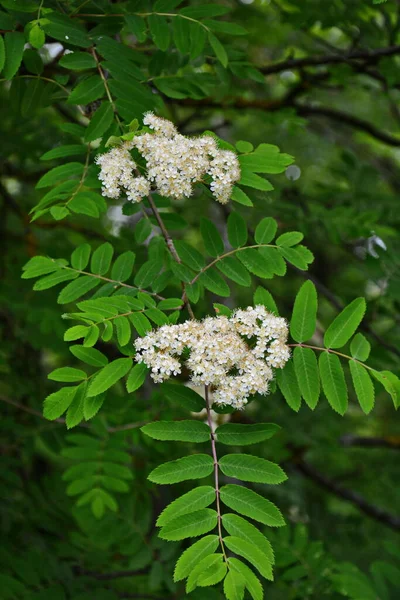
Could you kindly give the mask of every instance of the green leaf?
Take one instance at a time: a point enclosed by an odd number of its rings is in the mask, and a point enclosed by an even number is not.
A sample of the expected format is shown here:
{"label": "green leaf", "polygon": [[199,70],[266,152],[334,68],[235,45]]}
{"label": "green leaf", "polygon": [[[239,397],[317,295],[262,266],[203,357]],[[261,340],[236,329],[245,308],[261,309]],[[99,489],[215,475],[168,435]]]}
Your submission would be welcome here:
{"label": "green leaf", "polygon": [[229,571],[224,581],[224,585],[223,587],[225,596],[227,600],[243,600],[244,596],[245,586],[245,581],[241,574],[237,571]]}
{"label": "green leaf", "polygon": [[289,407],[296,412],[300,409],[301,403],[301,393],[298,384],[292,360],[289,360],[284,367],[284,368],[277,371],[276,376],[278,385]]}
{"label": "green leaf", "polygon": [[190,25],[189,21],[179,16],[172,20],[173,30],[173,37],[175,45],[178,50],[181,54],[189,54],[191,46],[190,39]]}
{"label": "green leaf", "polygon": [[187,580],[186,589],[186,593],[190,593],[192,591],[198,586],[209,585],[214,585],[209,583],[203,583],[209,579],[211,573],[217,573],[219,570],[221,565],[227,567],[223,562],[223,555],[219,553],[217,554],[212,554],[205,557],[194,566]]}
{"label": "green leaf", "polygon": [[191,6],[185,7],[180,10],[180,14],[190,17],[194,19],[200,19],[204,17],[210,17],[221,16],[225,14],[231,10],[231,8],[227,6],[218,4],[202,4],[195,6]]}
{"label": "green leaf", "polygon": [[269,144],[260,144],[254,152],[239,157],[239,161],[242,168],[257,173],[276,174],[284,172],[289,165],[293,162],[293,157],[287,154],[280,153],[279,147]]}
{"label": "green leaf", "polygon": [[148,17],[148,22],[151,35],[154,43],[160,50],[165,51],[168,49],[170,42],[170,32],[168,23],[165,17],[153,14]]}
{"label": "green leaf", "polygon": [[318,365],[316,356],[313,350],[308,348],[296,347],[293,354],[293,360],[295,372],[300,391],[305,401],[313,411],[318,402],[320,391],[320,386]]}
{"label": "green leaf", "polygon": [[355,332],[361,321],[366,311],[366,303],[364,298],[357,298],[341,311],[328,328],[324,336],[324,343],[327,348],[340,348],[346,344],[350,338]]}
{"label": "green leaf", "polygon": [[271,183],[266,179],[250,171],[246,171],[242,170],[241,177],[239,184],[259,190],[264,191],[270,191],[274,189]]}
{"label": "green leaf", "polygon": [[107,242],[97,248],[94,252],[91,259],[91,269],[92,273],[99,275],[105,275],[108,271],[110,267],[113,254],[114,250],[112,245]]}
{"label": "green leaf", "polygon": [[370,355],[371,346],[367,339],[361,333],[357,333],[352,340],[350,346],[350,351],[352,356],[356,359],[362,361],[366,361]]}
{"label": "green leaf", "polygon": [[151,323],[145,315],[141,313],[134,313],[129,316],[129,318],[137,332],[141,337],[145,336],[152,328]]}
{"label": "green leaf", "polygon": [[253,206],[253,202],[251,200],[244,191],[240,188],[236,186],[234,186],[231,195],[231,199],[236,202],[245,206],[249,206],[251,207]]}
{"label": "green leaf", "polygon": [[114,319],[114,324],[117,336],[117,340],[119,345],[123,347],[129,343],[131,336],[131,326],[129,321],[126,316],[121,316]]}
{"label": "green leaf", "polygon": [[398,377],[394,374],[389,371],[380,371],[371,370],[372,376],[384,386],[385,390],[389,393],[393,400],[396,410],[400,405],[400,381]]}
{"label": "green leaf", "polygon": [[199,252],[193,247],[186,243],[182,241],[175,241],[174,244],[177,252],[181,260],[192,269],[196,271],[200,271],[205,265],[205,260],[201,253]]}
{"label": "green leaf", "polygon": [[87,267],[90,258],[91,248],[89,244],[85,243],[76,248],[73,252],[71,256],[71,264],[74,269],[83,270]]}
{"label": "green leaf", "polygon": [[360,364],[351,359],[349,362],[350,370],[355,391],[360,405],[364,413],[367,414],[371,411],[374,405],[374,398],[375,396],[373,383],[366,369]]}
{"label": "green leaf", "polygon": [[224,297],[230,297],[230,290],[228,285],[215,269],[208,269],[202,273],[198,279],[199,283],[201,283],[207,289],[213,293],[219,296]]}
{"label": "green leaf", "polygon": [[262,256],[271,272],[279,276],[282,276],[286,274],[287,268],[286,264],[284,260],[277,249],[272,247],[264,246],[258,249],[258,253]]}
{"label": "green leaf", "polygon": [[68,284],[60,293],[57,299],[57,303],[61,304],[65,304],[73,302],[80,298],[100,284],[100,280],[88,275],[84,275],[73,281]]}
{"label": "green leaf", "polygon": [[191,43],[190,52],[190,60],[192,61],[199,57],[202,53],[204,49],[207,36],[205,28],[199,23],[195,22],[190,22],[190,45]]}
{"label": "green leaf", "polygon": [[300,245],[293,248],[284,246],[279,246],[279,251],[283,258],[292,264],[296,267],[301,270],[308,270],[308,264],[312,262],[314,258],[312,254],[308,249]]}
{"label": "green leaf", "polygon": [[290,247],[294,246],[298,244],[303,240],[304,236],[302,233],[295,231],[291,231],[293,232],[287,232],[281,235],[277,238],[276,243],[279,246]]}
{"label": "green leaf", "polygon": [[67,100],[67,104],[80,104],[85,105],[95,101],[102,97],[105,92],[104,84],[100,76],[96,74],[82,81],[76,85],[70,94]]}
{"label": "green leaf", "polygon": [[175,401],[182,405],[183,407],[192,412],[201,412],[205,407],[205,401],[200,395],[190,388],[180,384],[164,383],[161,388],[165,393],[168,399],[174,402]]}
{"label": "green leaf", "polygon": [[222,522],[224,527],[229,534],[240,538],[259,549],[260,552],[264,554],[266,559],[272,565],[275,561],[273,550],[269,540],[251,523],[239,516],[231,513],[227,513],[222,516]]}
{"label": "green leaf", "polygon": [[48,379],[55,381],[72,383],[84,380],[87,378],[87,374],[82,370],[70,367],[61,367],[63,368],[58,368],[54,370],[48,375]]}
{"label": "green leaf", "polygon": [[317,304],[317,293],[314,284],[308,279],[301,287],[296,297],[290,324],[290,332],[293,339],[298,342],[303,342],[309,340],[314,334],[316,326]]}
{"label": "green leaf", "polygon": [[90,385],[88,392],[88,397],[96,396],[107,390],[128,373],[132,366],[132,359],[128,358],[120,358],[113,361],[101,369],[95,376]]}
{"label": "green leaf", "polygon": [[213,50],[215,55],[224,68],[226,68],[228,64],[228,57],[226,51],[224,47],[215,35],[209,31],[208,34],[208,39],[211,46]]}
{"label": "green leaf", "polygon": [[49,420],[54,420],[60,417],[68,408],[72,402],[78,387],[64,387],[60,389],[56,392],[47,396],[44,402],[43,413],[44,417]]}
{"label": "green leaf", "polygon": [[247,270],[240,262],[235,256],[229,256],[221,260],[216,263],[216,267],[227,277],[242,286],[249,287],[251,284],[251,276]]}
{"label": "green leaf", "polygon": [[0,74],[3,69],[5,62],[5,48],[4,39],[1,35],[0,38]]}
{"label": "green leaf", "polygon": [[46,173],[41,177],[36,185],[36,188],[39,189],[47,187],[54,185],[59,182],[64,181],[71,178],[75,179],[83,174],[84,164],[77,162],[71,162],[55,167]]}
{"label": "green leaf", "polygon": [[264,217],[257,226],[254,234],[255,240],[257,244],[267,244],[271,242],[274,238],[276,234],[277,228],[277,223],[274,218],[268,217]]}
{"label": "green leaf", "polygon": [[282,515],[277,507],[273,503],[251,490],[239,485],[230,484],[222,487],[220,491],[220,497],[222,502],[230,508],[243,515],[251,518],[271,527],[279,527],[285,525]]}
{"label": "green leaf", "polygon": [[131,251],[127,251],[120,255],[115,261],[112,268],[111,273],[111,278],[119,282],[124,282],[129,279],[132,273],[135,260],[135,254]]}
{"label": "green leaf", "polygon": [[334,410],[343,416],[346,411],[348,402],[347,392],[347,388],[343,370],[338,356],[327,352],[322,352],[319,359],[319,368],[321,381],[324,392],[330,404]]}
{"label": "green leaf", "polygon": [[98,350],[93,348],[87,348],[80,345],[72,345],[69,349],[74,356],[83,362],[92,366],[97,367],[102,367],[108,364],[108,360],[106,356]]}
{"label": "green leaf", "polygon": [[96,67],[96,62],[94,58],[90,53],[86,52],[81,52],[77,51],[69,54],[64,54],[59,61],[59,65],[67,69],[72,70],[78,70],[76,71],[91,69]]}
{"label": "green leaf", "polygon": [[[106,395],[101,393],[100,395],[92,397],[85,396],[83,407],[83,412],[85,420],[89,420],[94,417],[102,406],[104,402]],[[117,465],[113,464],[114,471]],[[103,467],[104,469],[104,464]]]}
{"label": "green leaf", "polygon": [[76,19],[70,18],[59,11],[55,11],[46,13],[46,22],[43,26],[44,30],[53,38],[67,44],[85,48],[90,47],[92,43],[85,30]]}
{"label": "green leaf", "polygon": [[6,32],[4,36],[5,60],[3,70],[3,77],[8,80],[12,79],[17,72],[21,64],[24,50],[25,41],[25,37],[23,33],[15,31],[11,32]]}
{"label": "green leaf", "polygon": [[254,600],[263,600],[263,589],[260,582],[248,566],[241,562],[240,560],[233,557],[229,557],[228,562],[230,566],[232,571],[237,571],[245,580],[246,587]]}
{"label": "green leaf", "polygon": [[74,326],[70,328],[65,332],[64,337],[64,341],[74,341],[78,339],[83,338],[85,337],[90,327],[79,325],[78,326]]}
{"label": "green leaf", "polygon": [[66,416],[66,424],[68,430],[78,425],[84,418],[84,414],[83,410],[84,402],[87,386],[87,381],[79,385],[75,394],[72,402],[68,408]]}
{"label": "green leaf", "polygon": [[269,291],[260,286],[258,286],[254,294],[253,300],[255,305],[262,305],[266,307],[268,311],[278,316],[279,314],[276,304],[272,296]]}
{"label": "green leaf", "polygon": [[69,280],[74,279],[78,276],[77,272],[64,270],[60,270],[47,276],[42,278],[35,283],[32,290],[38,291],[42,291],[50,288]]}
{"label": "green leaf", "polygon": [[157,526],[163,526],[180,516],[200,510],[207,507],[214,502],[216,497],[215,490],[212,486],[200,486],[186,493],[172,502],[162,511],[157,520]]}
{"label": "green leaf", "polygon": [[262,576],[271,581],[273,580],[272,568],[271,564],[266,560],[263,552],[257,547],[247,541],[236,536],[229,536],[224,538],[224,542],[228,548],[228,549],[249,561],[260,573]]}
{"label": "green leaf", "polygon": [[177,582],[187,577],[198,563],[205,557],[214,553],[219,543],[219,539],[217,535],[208,535],[198,541],[183,552],[176,564],[174,574],[174,581]]}
{"label": "green leaf", "polygon": [[243,424],[225,423],[217,428],[215,433],[217,441],[226,445],[232,445],[243,446],[261,442],[271,438],[276,433],[280,430],[280,426],[270,423],[248,424]]}
{"label": "green leaf", "polygon": [[34,278],[43,275],[45,275],[58,270],[61,268],[57,262],[52,259],[46,257],[40,256],[36,256],[32,258],[24,265],[23,270],[22,278],[27,279]]}
{"label": "green leaf", "polygon": [[153,282],[155,278],[161,270],[162,266],[159,260],[149,260],[142,264],[134,279],[134,282],[136,286],[142,289],[148,288]]}
{"label": "green leaf", "polygon": [[287,479],[286,475],[279,465],[264,459],[245,454],[228,454],[219,459],[218,463],[221,470],[226,476],[236,478],[243,481],[271,484],[277,484],[281,483]]}
{"label": "green leaf", "polygon": [[147,424],[141,428],[141,431],[153,439],[177,441],[197,443],[206,442],[210,440],[210,429],[205,423],[198,421],[184,420],[182,421],[159,421]]}
{"label": "green leaf", "polygon": [[146,378],[147,372],[148,374],[149,368],[143,363],[139,363],[133,367],[129,374],[126,385],[128,393],[132,393],[138,389],[142,386]]}
{"label": "green leaf", "polygon": [[216,227],[212,222],[205,218],[201,218],[200,225],[200,229],[204,244],[206,250],[209,255],[215,258],[224,253],[224,244],[222,239]]}
{"label": "green leaf", "polygon": [[205,477],[209,475],[213,472],[214,466],[213,460],[211,456],[204,454],[195,454],[162,464],[153,470],[147,478],[151,481],[160,484],[171,484],[192,479],[196,479]]}
{"label": "green leaf", "polygon": [[205,20],[204,23],[208,28],[214,31],[231,35],[247,35],[247,30],[238,24],[225,21],[209,20]]}
{"label": "green leaf", "polygon": [[231,212],[228,218],[227,224],[228,234],[228,238],[229,242],[233,248],[237,248],[245,245],[247,241],[248,237],[247,226],[245,221],[239,213],[235,212]]}
{"label": "green leaf", "polygon": [[61,158],[69,156],[73,156],[82,155],[86,153],[86,146],[79,144],[71,144],[65,145],[58,146],[47,152],[43,154],[40,158],[40,160],[52,160],[57,158]]}
{"label": "green leaf", "polygon": [[99,338],[100,334],[100,330],[98,326],[96,325],[91,325],[87,332],[87,333],[84,339],[83,345],[86,347],[90,347],[94,346],[97,342]]}
{"label": "green leaf", "polygon": [[227,565],[221,561],[221,563],[211,566],[198,575],[196,584],[200,587],[205,587],[212,586],[221,581],[225,576],[227,572]]}
{"label": "green leaf", "polygon": [[85,142],[91,142],[101,137],[110,127],[113,121],[114,117],[114,113],[112,105],[109,101],[104,101],[98,109],[94,114],[90,121],[85,133]]}
{"label": "green leaf", "polygon": [[39,49],[44,45],[45,41],[45,34],[42,28],[39,23],[35,23],[31,29],[30,29],[28,38],[30,43],[34,48]]}
{"label": "green leaf", "polygon": [[242,263],[250,272],[259,277],[266,278],[273,278],[273,270],[265,259],[256,248],[245,248],[236,254]]}
{"label": "green leaf", "polygon": [[160,538],[171,541],[175,541],[191,537],[196,537],[204,534],[215,528],[217,524],[217,511],[208,508],[204,508],[195,512],[177,517],[171,521],[160,530],[159,535]]}

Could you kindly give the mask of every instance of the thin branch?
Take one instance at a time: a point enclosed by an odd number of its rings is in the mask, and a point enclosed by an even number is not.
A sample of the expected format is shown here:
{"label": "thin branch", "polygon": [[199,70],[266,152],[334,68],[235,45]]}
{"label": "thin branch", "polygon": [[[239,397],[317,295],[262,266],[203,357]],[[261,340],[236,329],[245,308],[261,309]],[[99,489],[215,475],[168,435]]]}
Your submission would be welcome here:
{"label": "thin branch", "polygon": [[350,434],[346,434],[340,438],[340,442],[342,446],[347,447],[379,448],[386,448],[400,450],[400,437],[391,436],[379,438],[380,437],[369,437],[357,436]]}
{"label": "thin branch", "polygon": [[400,146],[400,138],[383,131],[371,123],[354,115],[348,113],[337,109],[319,106],[314,106],[303,104],[295,103],[294,107],[300,116],[321,116],[349,125],[354,128],[369,134],[376,139],[388,145],[397,147]]}
{"label": "thin branch", "polygon": [[400,531],[400,517],[392,514],[383,509],[368,502],[364,497],[350,489],[344,487],[320,472],[307,462],[301,459],[294,465],[300,473],[331,493],[355,505],[359,510],[376,520],[397,531]]}
{"label": "thin branch", "polygon": [[273,74],[292,69],[299,69],[310,66],[321,66],[330,64],[347,63],[354,61],[363,61],[369,63],[374,63],[378,60],[384,57],[400,54],[400,45],[395,45],[378,49],[372,50],[358,50],[340,54],[335,54],[316,56],[312,56],[296,59],[289,59],[259,68],[262,73],[266,75]]}
{"label": "thin branch", "polygon": [[214,462],[214,478],[215,482],[216,504],[217,512],[218,534],[219,540],[225,563],[227,562],[227,558],[224,545],[222,531],[222,519],[220,503],[219,477],[218,466],[218,459],[216,449],[216,440],[213,428],[211,413],[211,404],[209,394],[209,388],[206,384],[205,389],[205,397],[207,416],[208,423],[210,431],[212,454]]}
{"label": "thin branch", "polygon": [[[169,251],[174,260],[178,263],[182,263],[182,262],[177,252],[173,242],[159,212],[153,199],[151,193],[146,197],[149,203],[155,218],[161,230],[163,236],[165,240]],[[182,282],[183,296],[183,301],[187,308],[189,315],[191,319],[195,319],[195,316],[191,307],[186,291],[186,286],[184,282]]]}

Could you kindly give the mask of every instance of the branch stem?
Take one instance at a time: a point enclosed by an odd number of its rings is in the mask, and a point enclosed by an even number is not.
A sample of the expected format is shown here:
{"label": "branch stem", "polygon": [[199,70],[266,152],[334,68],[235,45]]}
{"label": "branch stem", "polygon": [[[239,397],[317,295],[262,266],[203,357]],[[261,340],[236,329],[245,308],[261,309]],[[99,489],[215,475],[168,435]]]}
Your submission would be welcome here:
{"label": "branch stem", "polygon": [[[182,262],[177,252],[173,242],[158,210],[152,197],[151,193],[146,197],[149,203],[152,211],[159,227],[165,240],[169,251],[174,261],[178,263],[182,263]],[[183,296],[183,301],[187,308],[190,318],[194,320],[195,316],[191,307],[186,291],[186,286],[184,282],[182,282]]]}
{"label": "branch stem", "polygon": [[211,405],[209,392],[209,388],[206,384],[205,389],[205,398],[208,424],[210,428],[211,445],[214,464],[214,474],[216,498],[216,502],[218,525],[218,535],[221,548],[225,563],[227,559],[222,533],[222,519],[220,503],[219,477],[218,466],[218,459],[216,449],[216,440],[213,428],[211,413]]}

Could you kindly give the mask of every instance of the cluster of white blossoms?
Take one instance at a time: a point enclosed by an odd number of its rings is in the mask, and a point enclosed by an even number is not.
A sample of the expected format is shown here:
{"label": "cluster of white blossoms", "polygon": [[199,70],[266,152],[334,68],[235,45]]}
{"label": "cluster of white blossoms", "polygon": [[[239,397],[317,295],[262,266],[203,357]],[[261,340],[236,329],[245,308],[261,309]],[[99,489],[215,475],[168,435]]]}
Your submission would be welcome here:
{"label": "cluster of white blossoms", "polygon": [[165,325],[143,337],[136,340],[135,345],[137,351],[136,360],[147,365],[155,382],[161,382],[181,372],[182,365],[180,359],[185,350],[189,355],[184,364],[191,373],[191,380],[194,385],[209,385],[213,392],[213,399],[217,404],[230,405],[236,408],[242,408],[250,395],[257,393],[264,395],[268,393],[269,383],[273,378],[272,368],[283,368],[290,356],[290,351],[287,345],[288,328],[286,320],[268,312],[264,306],[259,306],[236,310],[229,319],[225,316],[209,317],[201,321],[189,321],[176,325]]}
{"label": "cluster of white blossoms", "polygon": [[119,198],[122,191],[125,191],[128,199],[133,202],[140,202],[142,198],[150,193],[151,186],[149,181],[145,177],[133,175],[136,165],[131,156],[130,151],[133,147],[133,142],[125,142],[119,146],[113,148],[107,153],[96,157],[95,161],[101,168],[99,175],[102,184],[102,194],[107,197],[115,199]]}
{"label": "cluster of white blossoms", "polygon": [[[122,190],[126,191],[128,198],[136,203],[149,193],[152,183],[159,195],[177,198],[190,197],[193,193],[193,185],[203,180],[204,176],[209,175],[212,179],[210,187],[215,199],[224,204],[229,201],[234,184],[240,179],[240,169],[238,159],[234,152],[219,149],[216,140],[210,136],[190,138],[179,134],[173,123],[150,112],[145,114],[143,121],[154,132],[138,135],[131,141],[123,143],[109,152],[96,158],[96,163],[102,166],[99,177],[103,184],[102,192],[105,197],[118,198]],[[135,147],[146,160],[146,176],[137,176],[135,172],[136,166],[130,155],[130,150]]]}

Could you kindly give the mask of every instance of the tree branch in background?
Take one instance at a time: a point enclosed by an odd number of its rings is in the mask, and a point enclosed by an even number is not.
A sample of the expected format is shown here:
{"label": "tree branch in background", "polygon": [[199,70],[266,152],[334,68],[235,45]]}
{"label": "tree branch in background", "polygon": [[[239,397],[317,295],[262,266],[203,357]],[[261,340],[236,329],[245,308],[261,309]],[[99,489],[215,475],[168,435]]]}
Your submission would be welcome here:
{"label": "tree branch in background", "polygon": [[327,477],[305,461],[301,459],[295,463],[295,468],[303,475],[317,484],[317,485],[338,497],[351,503],[357,507],[361,511],[372,518],[397,531],[400,531],[400,517],[392,514],[381,508],[369,503],[364,497],[350,489],[343,487],[335,481]]}
{"label": "tree branch in background", "polygon": [[292,69],[299,69],[311,66],[322,66],[332,64],[348,63],[352,61],[362,61],[373,64],[381,58],[400,54],[400,44],[371,50],[356,50],[345,53],[317,56],[312,56],[296,59],[289,59],[259,68],[262,73],[266,75],[273,74]]}
{"label": "tree branch in background", "polygon": [[352,447],[375,448],[387,448],[391,449],[400,450],[400,437],[391,436],[385,437],[369,437],[357,436],[350,434],[348,434],[341,437],[340,440],[341,445],[345,447]]}

